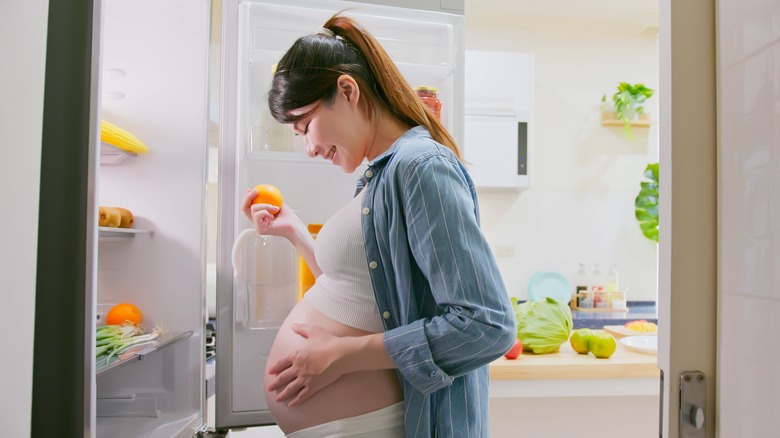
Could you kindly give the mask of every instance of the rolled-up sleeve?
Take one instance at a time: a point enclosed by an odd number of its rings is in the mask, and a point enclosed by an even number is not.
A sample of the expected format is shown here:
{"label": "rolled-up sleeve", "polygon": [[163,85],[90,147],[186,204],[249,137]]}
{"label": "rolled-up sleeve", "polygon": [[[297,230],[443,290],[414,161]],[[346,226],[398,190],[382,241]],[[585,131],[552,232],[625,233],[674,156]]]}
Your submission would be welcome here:
{"label": "rolled-up sleeve", "polygon": [[435,314],[385,332],[385,348],[406,380],[419,391],[428,394],[451,384],[453,379],[493,361],[511,348],[516,335],[516,322],[506,290],[494,257],[479,227],[476,203],[467,177],[459,164],[440,153],[435,152],[416,157],[403,172],[401,202],[403,206],[409,249],[417,266],[428,282],[423,291],[413,291],[418,295],[427,296],[435,302]]}

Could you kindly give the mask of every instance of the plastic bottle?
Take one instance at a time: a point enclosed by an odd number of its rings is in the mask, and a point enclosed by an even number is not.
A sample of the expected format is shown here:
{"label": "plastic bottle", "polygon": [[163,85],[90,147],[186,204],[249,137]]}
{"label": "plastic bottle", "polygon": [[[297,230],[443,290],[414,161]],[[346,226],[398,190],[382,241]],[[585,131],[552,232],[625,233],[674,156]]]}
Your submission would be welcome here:
{"label": "plastic bottle", "polygon": [[625,292],[620,290],[619,283],[619,278],[617,266],[616,264],[612,264],[608,272],[606,288],[609,295],[609,307],[616,309],[626,309],[627,303]]}
{"label": "plastic bottle", "polygon": [[619,291],[619,279],[618,272],[616,264],[612,264],[608,272],[606,284],[606,288],[607,292],[614,292]]}
{"label": "plastic bottle", "polygon": [[590,286],[590,289],[593,295],[594,308],[604,308],[608,307],[607,295],[604,286],[603,274],[598,263],[596,263],[594,269]]}
{"label": "plastic bottle", "polygon": [[593,308],[592,296],[588,291],[588,276],[584,263],[579,263],[579,269],[576,275],[575,282],[575,289],[574,302],[577,308]]}

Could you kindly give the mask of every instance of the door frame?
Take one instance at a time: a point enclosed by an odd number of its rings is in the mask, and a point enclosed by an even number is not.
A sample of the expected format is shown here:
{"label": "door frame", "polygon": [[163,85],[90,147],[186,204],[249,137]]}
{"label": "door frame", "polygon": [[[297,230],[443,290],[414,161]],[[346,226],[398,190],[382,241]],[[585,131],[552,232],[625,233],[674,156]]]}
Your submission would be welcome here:
{"label": "door frame", "polygon": [[716,426],[718,298],[717,215],[717,76],[716,1],[659,1],[660,105],[660,213],[658,318],[659,324],[659,363],[662,373],[660,437],[679,437],[679,381],[682,372],[695,370],[705,373],[707,397],[705,412],[706,436],[716,436]]}

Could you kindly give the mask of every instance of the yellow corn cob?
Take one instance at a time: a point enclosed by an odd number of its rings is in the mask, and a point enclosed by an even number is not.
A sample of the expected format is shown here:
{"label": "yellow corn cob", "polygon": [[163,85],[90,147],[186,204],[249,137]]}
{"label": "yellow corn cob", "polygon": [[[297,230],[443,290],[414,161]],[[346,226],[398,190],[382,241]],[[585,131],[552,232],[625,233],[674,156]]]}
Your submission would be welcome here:
{"label": "yellow corn cob", "polygon": [[106,121],[101,120],[101,141],[108,144],[129,152],[138,153],[145,153],[149,151],[149,148],[135,136],[127,131],[116,126]]}

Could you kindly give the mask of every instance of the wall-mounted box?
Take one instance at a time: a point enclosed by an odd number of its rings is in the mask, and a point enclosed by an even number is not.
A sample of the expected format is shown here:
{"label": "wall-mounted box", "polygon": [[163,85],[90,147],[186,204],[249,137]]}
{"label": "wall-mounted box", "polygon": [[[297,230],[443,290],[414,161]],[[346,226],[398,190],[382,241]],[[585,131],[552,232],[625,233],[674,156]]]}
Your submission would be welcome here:
{"label": "wall-mounted box", "polygon": [[532,53],[501,51],[480,51],[466,50],[465,101],[466,105],[463,148],[465,160],[478,188],[503,189],[519,189],[529,187],[531,182],[533,145],[533,64],[534,58]]}
{"label": "wall-mounted box", "polygon": [[477,188],[508,189],[517,189],[529,187],[530,183],[529,157],[530,151],[528,119],[513,112],[501,112],[471,111],[467,109],[465,117],[465,139],[464,158]]}

